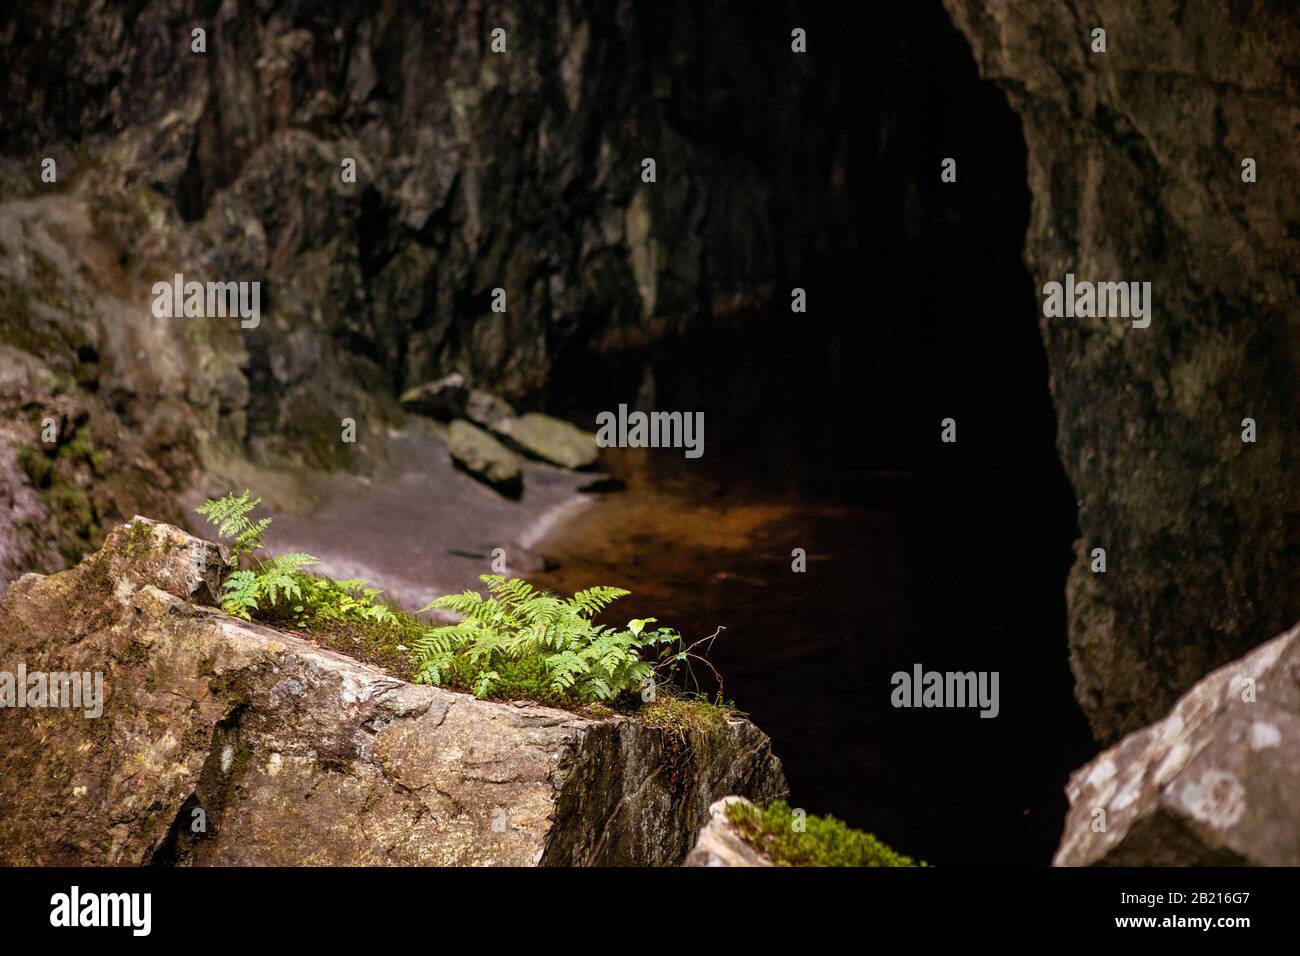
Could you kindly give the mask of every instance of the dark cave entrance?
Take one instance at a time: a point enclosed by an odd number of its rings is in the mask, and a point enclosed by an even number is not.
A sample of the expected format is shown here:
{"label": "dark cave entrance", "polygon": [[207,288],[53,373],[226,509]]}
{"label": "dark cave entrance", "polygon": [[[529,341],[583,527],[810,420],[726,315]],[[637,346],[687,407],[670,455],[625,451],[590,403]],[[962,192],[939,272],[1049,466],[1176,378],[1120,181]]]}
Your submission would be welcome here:
{"label": "dark cave entrance", "polygon": [[[821,223],[787,250],[769,309],[701,323],[698,332],[628,356],[574,356],[560,366],[549,407],[574,415],[636,402],[636,382],[654,381],[654,409],[705,411],[706,454],[687,464],[679,452],[655,451],[652,467],[666,477],[693,468],[724,503],[776,499],[808,503],[808,516],[765,538],[745,566],[715,573],[724,559],[686,552],[644,561],[628,574],[676,581],[672,599],[642,609],[698,634],[726,622],[732,637],[717,644],[713,657],[728,678],[727,693],[769,733],[788,770],[794,805],[838,816],[936,864],[1047,862],[1060,836],[1066,775],[1095,751],[1074,697],[1067,659],[1064,583],[1077,530],[1073,496],[1059,463],[1034,286],[1021,258],[1029,207],[1022,128],[1000,89],[979,79],[968,45],[935,0],[884,10],[808,14],[809,36],[825,66],[808,130],[836,126],[844,135],[818,141],[825,150],[783,183],[783,195]],[[988,721],[972,710],[899,710],[890,706],[891,675],[920,663],[926,670],[999,671],[1001,714]],[[788,115],[787,91],[758,78],[753,88],[719,91],[693,133],[728,149],[727,103],[742,94],[748,110]],[[808,315],[790,315],[788,289],[808,289]],[[794,546],[818,557],[803,575],[789,570]],[[957,159],[957,183],[940,182],[942,158]],[[940,443],[940,421],[956,419],[957,443]],[[824,179],[838,176],[853,180],[833,196]]]}

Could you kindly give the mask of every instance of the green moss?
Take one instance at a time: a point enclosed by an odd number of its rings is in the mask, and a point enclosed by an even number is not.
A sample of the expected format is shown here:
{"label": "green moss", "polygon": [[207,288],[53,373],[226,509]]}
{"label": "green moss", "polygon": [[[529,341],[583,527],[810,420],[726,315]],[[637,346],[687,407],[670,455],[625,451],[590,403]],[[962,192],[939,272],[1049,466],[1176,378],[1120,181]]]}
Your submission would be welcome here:
{"label": "green moss", "polygon": [[639,721],[651,727],[681,734],[697,733],[709,738],[725,729],[727,718],[735,712],[729,707],[712,703],[703,697],[661,688],[655,700],[644,704],[630,713]]}
{"label": "green moss", "polygon": [[58,452],[60,456],[75,460],[85,460],[94,449],[88,437],[83,433],[79,431],[73,434],[71,438],[60,446]]}
{"label": "green moss", "polygon": [[75,378],[71,374],[56,370],[51,371],[54,382],[55,392],[71,396],[76,394],[79,386]]}
{"label": "green moss", "polygon": [[74,464],[87,464],[94,473],[102,475],[105,471],[108,463],[108,456],[103,452],[95,448],[88,434],[83,430],[78,430],[69,441],[59,447],[57,456]]}
{"label": "green moss", "polygon": [[[551,687],[542,655],[530,655],[515,661],[498,661],[493,666],[500,676],[487,699],[502,700],[529,700],[552,706],[576,710],[583,707],[583,702],[575,695]],[[446,687],[472,694],[478,670],[468,670],[458,661],[448,678],[443,682]]]}
{"label": "green moss", "polygon": [[32,308],[32,295],[27,289],[18,285],[6,282],[0,284],[0,341],[29,354],[44,358],[60,354],[66,347],[60,335],[45,321],[39,318]]}
{"label": "green moss", "polygon": [[380,667],[405,680],[413,679],[415,674],[409,649],[414,641],[427,629],[427,625],[399,608],[390,607],[390,616],[381,622],[350,617],[340,620],[325,609],[306,607],[295,613],[294,606],[286,603],[253,614],[254,619],[282,630],[303,634],[337,651]]}
{"label": "green moss", "polygon": [[[741,835],[779,866],[804,866],[909,867],[919,865],[910,858],[898,853],[868,833],[851,828],[833,816],[798,816],[785,801],[776,801],[764,808],[742,803],[734,803],[727,807],[727,817]],[[802,821],[796,830],[796,820]]]}
{"label": "green moss", "polygon": [[17,446],[17,460],[52,517],[59,551],[69,563],[74,563],[101,544],[106,532],[107,511],[112,507],[104,489],[112,482],[95,481],[106,474],[110,458],[95,447],[85,422],[67,433],[61,443],[50,449],[25,444]]}
{"label": "green moss", "polygon": [[151,547],[152,541],[152,529],[142,522],[136,522],[129,526],[128,536],[124,550],[127,556],[133,555],[139,551],[143,552]]}
{"label": "green moss", "polygon": [[27,476],[33,488],[39,491],[48,490],[54,482],[55,468],[54,463],[41,451],[29,445],[24,444],[18,447],[17,456],[17,462]]}
{"label": "green moss", "polygon": [[44,497],[55,521],[66,532],[59,542],[60,553],[71,563],[79,561],[82,555],[93,547],[93,543],[100,533],[93,504],[87,492],[73,484],[59,482],[52,486]]}
{"label": "green moss", "polygon": [[285,440],[298,448],[307,464],[327,470],[345,469],[351,461],[352,453],[348,443],[342,442],[342,427],[340,419],[306,411],[281,425],[280,431]]}
{"label": "green moss", "polygon": [[111,720],[102,717],[88,722],[92,725],[90,728],[90,734],[101,748],[106,747],[110,744],[112,739],[113,723]]}

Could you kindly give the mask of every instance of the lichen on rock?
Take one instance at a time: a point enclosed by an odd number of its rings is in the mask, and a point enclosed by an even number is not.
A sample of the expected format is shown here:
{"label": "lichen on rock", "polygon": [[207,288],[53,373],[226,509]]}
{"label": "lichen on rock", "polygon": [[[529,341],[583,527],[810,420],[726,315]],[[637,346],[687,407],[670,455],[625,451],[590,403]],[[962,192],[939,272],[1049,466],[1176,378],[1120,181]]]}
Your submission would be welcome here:
{"label": "lichen on rock", "polygon": [[1300,865],[1300,628],[1300,624],[1241,658],[1210,673],[1185,694],[1164,718],[1126,737],[1072,775],[1067,789],[1071,807],[1054,861],[1057,865]]}

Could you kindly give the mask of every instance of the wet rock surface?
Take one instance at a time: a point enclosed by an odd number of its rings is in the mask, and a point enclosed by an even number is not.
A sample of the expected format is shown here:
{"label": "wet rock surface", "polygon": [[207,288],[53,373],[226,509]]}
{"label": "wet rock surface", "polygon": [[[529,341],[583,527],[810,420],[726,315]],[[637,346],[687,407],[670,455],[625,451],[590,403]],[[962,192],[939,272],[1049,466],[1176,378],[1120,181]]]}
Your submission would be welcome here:
{"label": "wet rock surface", "polygon": [[507,401],[484,390],[469,387],[463,374],[453,374],[416,386],[403,393],[400,400],[404,409],[445,421],[463,419],[492,430],[499,422],[516,417],[516,411]]}
{"label": "wet rock surface", "polygon": [[163,525],[141,521],[113,530],[103,551],[57,576],[26,575],[0,599],[0,659],[25,662],[29,671],[102,671],[107,700],[98,719],[65,708],[6,710],[0,725],[0,857],[6,864],[133,865],[459,864],[463,865],[676,864],[687,853],[710,803],[729,792],[771,800],[785,791],[782,773],[765,736],[746,720],[733,719],[707,749],[677,747],[664,733],[623,718],[596,720],[528,703],[496,703],[400,680],[293,636],[234,619],[187,599],[211,582],[193,569],[219,555],[215,547]]}
{"label": "wet rock surface", "polygon": [[588,507],[594,496],[579,492],[587,476],[520,458],[523,489],[518,499],[503,496],[454,465],[441,430],[423,419],[412,417],[405,428],[389,436],[387,453],[392,465],[377,477],[340,473],[323,476],[311,487],[320,502],[311,514],[277,513],[267,538],[276,553],[305,552],[320,558],[320,571],[339,578],[365,578],[384,588],[386,597],[413,611],[440,595],[482,586],[478,576],[487,573],[529,574],[546,559],[536,553],[546,531]]}
{"label": "wet rock surface", "polygon": [[[1300,46],[1300,21],[1287,3],[1179,3],[1176,16],[1165,5],[1103,0],[1089,4],[946,0],[944,5],[969,40],[982,74],[1000,83],[1023,122],[1033,203],[1024,255],[1039,289],[1072,273],[1082,281],[1150,281],[1153,305],[1149,328],[1135,328],[1124,318],[1041,319],[1057,416],[1059,451],[1078,498],[1080,535],[1068,585],[1070,655],[1079,699],[1099,740],[1110,741],[1161,716],[1194,681],[1300,619],[1300,522],[1296,522],[1295,448],[1300,440],[1300,313],[1294,308],[1300,255],[1294,232],[1300,219],[1300,158],[1291,136],[1300,99],[1293,52]],[[1242,182],[1242,162],[1251,157],[1258,164],[1258,182]],[[1091,572],[1094,548],[1106,549],[1107,573]],[[1090,52],[1095,28],[1106,30],[1106,53]],[[1257,422],[1257,442],[1243,443],[1243,419]]]}
{"label": "wet rock surface", "polygon": [[1054,864],[1068,866],[1091,865],[1300,865],[1300,626],[1296,627],[1200,680],[1162,720],[1129,735],[1073,774],[1067,788],[1070,810]]}

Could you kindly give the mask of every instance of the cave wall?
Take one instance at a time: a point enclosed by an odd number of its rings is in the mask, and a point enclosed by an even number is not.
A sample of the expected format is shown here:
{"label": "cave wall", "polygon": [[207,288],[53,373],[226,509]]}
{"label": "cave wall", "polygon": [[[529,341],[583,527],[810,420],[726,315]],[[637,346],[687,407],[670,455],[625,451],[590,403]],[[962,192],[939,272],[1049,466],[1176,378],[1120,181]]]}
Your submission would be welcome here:
{"label": "cave wall", "polygon": [[[1137,4],[1121,0],[1065,0],[1028,4],[997,0],[943,0],[970,43],[983,75],[998,82],[1023,121],[1033,204],[1024,257],[1039,287],[1072,271],[1079,279],[1152,282],[1151,326],[1139,330],[1123,319],[1041,319],[1058,421],[1058,448],[1078,499],[1081,534],[1068,584],[1070,653],[1078,698],[1098,739],[1109,740],[1158,718],[1197,678],[1281,631],[1300,616],[1296,467],[1300,246],[1300,157],[1295,148],[1300,119],[1300,17],[1293,4],[1245,0],[1175,0]],[[1257,161],[1258,182],[1242,182],[1242,160]],[[1106,551],[1106,573],[1091,572],[1091,551]],[[1093,29],[1105,29],[1107,52],[1091,52]],[[1257,442],[1242,442],[1244,418],[1257,422]]]}
{"label": "cave wall", "polygon": [[[317,350],[341,350],[397,388],[454,369],[514,397],[542,387],[559,352],[598,339],[645,334],[710,304],[766,297],[779,261],[786,268],[807,244],[805,224],[844,216],[846,181],[805,173],[807,165],[828,169],[841,132],[817,122],[827,93],[815,57],[792,59],[795,84],[756,65],[789,44],[790,3],[739,16],[736,4],[551,2],[411,4],[392,0],[375,4],[278,2],[56,3],[8,13],[0,28],[10,72],[0,88],[3,133],[14,187],[34,193],[32,156],[54,155],[79,172],[100,164],[169,198],[181,222],[202,234],[205,267],[266,278],[275,314],[250,338],[251,428],[270,433],[301,417]],[[744,99],[780,82],[795,89],[756,116]],[[340,183],[339,164],[346,157],[357,160],[357,184]],[[645,156],[657,160],[657,183],[648,187],[639,177]],[[207,53],[190,52],[190,29],[207,29]],[[791,180],[820,186],[793,198],[780,187]],[[491,291],[506,289],[507,313],[491,312]],[[489,48],[496,27],[506,30],[504,55]]]}
{"label": "cave wall", "polygon": [[[826,81],[829,61],[789,53],[793,3],[766,5],[528,0],[505,4],[466,0],[439,4],[177,0],[145,3],[66,1],[0,9],[0,246],[1,399],[9,444],[35,446],[39,423],[60,400],[77,420],[112,418],[122,433],[100,450],[102,469],[61,467],[65,484],[103,484],[127,461],[159,461],[164,474],[125,483],[119,504],[93,501],[68,519],[82,548],[97,544],[107,520],[144,511],[175,519],[149,499],[157,488],[171,494],[220,467],[237,483],[273,484],[264,474],[250,475],[241,460],[276,468],[367,467],[384,457],[382,435],[402,387],[452,371],[517,400],[546,389],[562,356],[654,340],[694,321],[761,302],[810,255],[837,248],[836,229],[852,222],[859,137],[826,120],[853,91]],[[151,284],[180,272],[188,279],[262,281],[262,322],[254,330],[209,320],[155,320],[149,313]],[[37,532],[60,517],[37,508],[1,534],[18,539],[0,585],[27,566],[51,571],[70,532]],[[355,447],[337,441],[343,416],[360,423]],[[58,183],[40,181],[43,157],[57,160]],[[658,164],[653,186],[640,179],[646,156]],[[341,181],[341,162],[356,160],[356,184]],[[195,27],[206,29],[206,53],[190,49]],[[489,307],[496,287],[506,290],[507,312]],[[490,49],[495,28],[505,29],[506,54]],[[778,58],[790,68],[779,76],[764,65]],[[0,470],[20,470],[0,449]]]}

